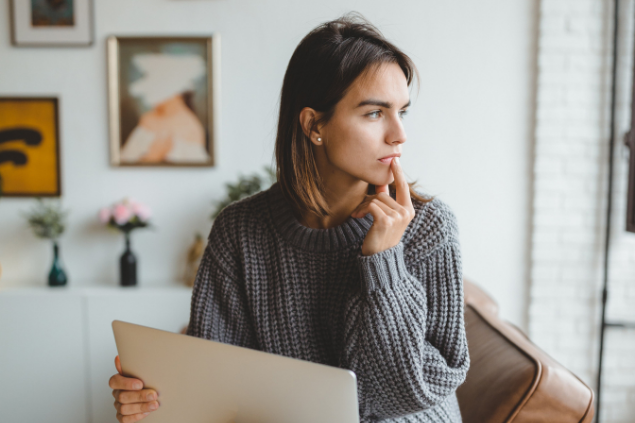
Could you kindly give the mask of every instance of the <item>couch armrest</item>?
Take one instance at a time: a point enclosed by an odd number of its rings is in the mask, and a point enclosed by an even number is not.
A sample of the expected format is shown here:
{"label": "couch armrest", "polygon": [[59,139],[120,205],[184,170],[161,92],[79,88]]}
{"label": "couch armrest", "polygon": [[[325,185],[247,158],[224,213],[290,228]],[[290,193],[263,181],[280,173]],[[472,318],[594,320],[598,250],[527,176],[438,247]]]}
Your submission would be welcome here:
{"label": "couch armrest", "polygon": [[498,305],[483,289],[473,282],[464,278],[464,301],[466,305],[473,305],[481,312],[490,314],[496,316],[498,315],[499,309]]}
{"label": "couch armrest", "polygon": [[593,392],[586,384],[532,343],[521,330],[498,317],[496,303],[474,283],[466,282],[465,287],[465,320],[471,364],[465,383],[458,388],[457,395],[464,423],[543,422],[590,423],[594,415]]}

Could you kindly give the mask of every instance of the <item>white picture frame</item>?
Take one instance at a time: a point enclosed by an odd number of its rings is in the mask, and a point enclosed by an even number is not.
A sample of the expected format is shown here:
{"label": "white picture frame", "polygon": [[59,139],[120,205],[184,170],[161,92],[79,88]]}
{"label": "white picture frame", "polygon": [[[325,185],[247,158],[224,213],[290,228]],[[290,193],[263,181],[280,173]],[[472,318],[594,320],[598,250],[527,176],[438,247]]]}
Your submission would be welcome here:
{"label": "white picture frame", "polygon": [[94,41],[93,26],[93,0],[10,0],[11,9],[10,14],[12,37],[12,45],[19,47],[64,47],[68,46],[83,47],[91,46]]}

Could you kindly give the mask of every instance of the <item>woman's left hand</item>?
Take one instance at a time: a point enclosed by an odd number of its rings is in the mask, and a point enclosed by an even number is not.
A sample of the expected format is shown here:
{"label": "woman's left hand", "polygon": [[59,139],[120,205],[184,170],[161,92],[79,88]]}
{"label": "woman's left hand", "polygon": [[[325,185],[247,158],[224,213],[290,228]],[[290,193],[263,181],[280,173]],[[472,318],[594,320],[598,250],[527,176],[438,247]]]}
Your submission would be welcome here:
{"label": "woman's left hand", "polygon": [[398,158],[394,157],[390,165],[394,177],[396,189],[396,200],[390,197],[388,185],[376,186],[376,194],[367,196],[353,212],[351,216],[355,218],[361,218],[368,213],[372,214],[374,221],[364,240],[362,247],[362,255],[366,256],[374,254],[396,246],[400,241],[410,221],[414,218],[415,214],[410,195],[409,186],[405,178]]}

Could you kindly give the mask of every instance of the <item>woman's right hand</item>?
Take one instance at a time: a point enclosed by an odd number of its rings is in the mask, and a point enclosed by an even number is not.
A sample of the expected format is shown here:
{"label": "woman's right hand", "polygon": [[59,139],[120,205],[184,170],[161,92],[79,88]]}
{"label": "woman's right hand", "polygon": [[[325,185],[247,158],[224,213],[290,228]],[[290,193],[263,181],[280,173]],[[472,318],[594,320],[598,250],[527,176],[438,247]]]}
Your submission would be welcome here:
{"label": "woman's right hand", "polygon": [[158,400],[158,393],[152,389],[143,389],[143,383],[140,379],[124,377],[118,354],[115,359],[115,363],[118,373],[112,376],[109,381],[109,385],[113,390],[112,394],[115,399],[114,405],[117,411],[117,418],[120,423],[130,423],[139,421],[158,408],[160,404]]}

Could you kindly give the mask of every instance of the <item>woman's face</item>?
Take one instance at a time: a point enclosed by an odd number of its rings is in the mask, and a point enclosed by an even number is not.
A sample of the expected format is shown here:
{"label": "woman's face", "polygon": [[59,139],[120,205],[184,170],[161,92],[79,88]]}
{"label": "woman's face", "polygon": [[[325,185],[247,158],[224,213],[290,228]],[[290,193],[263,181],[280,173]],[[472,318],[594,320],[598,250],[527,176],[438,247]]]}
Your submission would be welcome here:
{"label": "woman's face", "polygon": [[355,180],[361,180],[374,185],[382,185],[392,183],[394,179],[390,170],[391,158],[379,160],[388,156],[401,155],[401,146],[406,140],[402,119],[410,102],[407,81],[402,69],[396,63],[385,63],[380,65],[377,71],[363,74],[355,80],[347,93],[336,106],[331,120],[319,130],[325,155],[320,155],[326,163],[321,163],[320,170]]}

